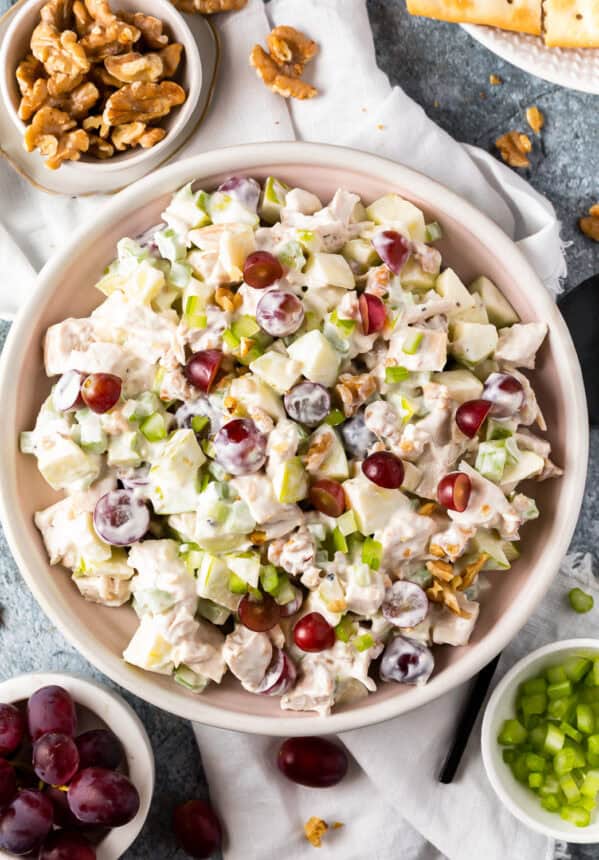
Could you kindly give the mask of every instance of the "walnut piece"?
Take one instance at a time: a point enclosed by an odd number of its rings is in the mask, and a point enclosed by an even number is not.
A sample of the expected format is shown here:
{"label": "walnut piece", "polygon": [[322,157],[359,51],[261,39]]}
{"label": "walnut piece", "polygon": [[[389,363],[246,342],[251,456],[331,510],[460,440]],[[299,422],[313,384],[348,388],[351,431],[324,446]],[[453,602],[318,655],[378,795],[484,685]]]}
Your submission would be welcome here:
{"label": "walnut piece", "polygon": [[223,12],[238,11],[244,8],[247,4],[248,0],[172,0],[174,6],[181,11],[189,13],[197,12],[208,15]]}
{"label": "walnut piece", "polygon": [[368,373],[364,374],[340,374],[335,390],[340,399],[343,406],[343,410],[346,417],[351,417],[357,412],[361,405],[373,395],[377,389],[377,379],[373,373]]}
{"label": "walnut piece", "polygon": [[530,167],[530,162],[527,155],[532,149],[532,144],[529,137],[526,134],[513,130],[501,136],[495,141],[495,145],[499,151],[504,162],[513,167],[519,168]]}
{"label": "walnut piece", "polygon": [[148,122],[167,115],[172,108],[183,103],[186,98],[186,94],[182,87],[171,81],[164,81],[159,83],[137,82],[125,85],[110,96],[106,103],[103,115],[104,122],[110,126],[121,125],[135,121]]}
{"label": "walnut piece", "polygon": [[175,75],[180,63],[183,50],[183,45],[179,43],[171,43],[158,52],[163,64],[162,78],[171,78]]}
{"label": "walnut piece", "polygon": [[168,44],[168,36],[163,33],[163,22],[156,17],[139,12],[133,13],[121,13],[122,19],[131,24],[141,32],[142,39],[147,47],[153,50],[157,50],[164,47]]}
{"label": "walnut piece", "polygon": [[328,824],[323,820],[313,815],[304,825],[304,831],[306,839],[315,847],[321,847],[322,842],[322,838],[328,829]]}
{"label": "walnut piece", "polygon": [[95,157],[101,159],[106,159],[112,157],[114,154],[114,146],[108,141],[104,139],[98,134],[88,133],[89,143],[89,153]]}
{"label": "walnut piece", "polygon": [[589,238],[599,243],[599,202],[590,207],[588,216],[581,217],[578,222],[580,230]]}
{"label": "walnut piece", "polygon": [[268,53],[259,45],[255,45],[250,55],[250,64],[255,68],[258,75],[272,91],[286,97],[291,97],[304,100],[316,96],[318,91],[300,78],[306,64],[318,53],[318,45],[303,33],[289,26],[278,26],[267,36]]}
{"label": "walnut piece", "polygon": [[215,289],[214,300],[215,302],[220,308],[226,312],[233,312],[241,306],[243,300],[241,295],[234,293],[228,286],[220,286]]}
{"label": "walnut piece", "polygon": [[82,81],[82,75],[88,72],[90,68],[90,62],[75,32],[67,30],[60,33],[54,26],[43,21],[34,30],[31,39],[31,48],[33,56],[41,62],[50,78],[48,85],[49,94],[56,96],[73,89]]}
{"label": "walnut piece", "polygon": [[86,152],[89,147],[89,139],[87,133],[82,129],[74,129],[75,122],[67,113],[45,105],[36,113],[30,126],[25,130],[25,146],[28,152],[38,148],[42,155],[47,156],[45,164],[49,169],[56,170],[65,160],[79,160],[81,152]]}
{"label": "walnut piece", "polygon": [[166,132],[163,128],[148,128],[145,122],[138,121],[117,126],[113,131],[111,137],[112,142],[118,151],[122,151],[139,145],[143,148],[150,148],[165,136]]}
{"label": "walnut piece", "polygon": [[267,37],[267,43],[271,57],[284,73],[299,78],[303,72],[305,64],[314,58],[318,51],[318,45],[306,35],[292,27],[286,26],[277,26]]}
{"label": "walnut piece", "polygon": [[544,114],[535,106],[529,106],[526,111],[526,118],[529,125],[535,134],[539,134],[545,123]]}
{"label": "walnut piece", "polygon": [[136,81],[152,82],[158,80],[163,74],[163,61],[157,53],[150,53],[143,55],[136,52],[130,52],[116,56],[109,56],[104,61],[105,67],[109,74],[123,83],[132,83]]}
{"label": "walnut piece", "polygon": [[72,0],[48,0],[40,11],[40,19],[60,31],[71,29],[72,17]]}
{"label": "walnut piece", "polygon": [[20,92],[23,96],[30,92],[34,87],[36,82],[43,76],[43,66],[41,62],[30,53],[26,58],[19,63],[16,70],[16,77]]}
{"label": "walnut piece", "polygon": [[44,78],[39,78],[34,84],[22,97],[18,110],[18,116],[24,121],[28,121],[46,101],[48,97],[47,82]]}
{"label": "walnut piece", "polygon": [[103,139],[108,138],[110,131],[110,127],[104,123],[101,115],[92,115],[85,118],[82,123],[83,129],[90,131],[92,130],[97,131],[99,136]]}

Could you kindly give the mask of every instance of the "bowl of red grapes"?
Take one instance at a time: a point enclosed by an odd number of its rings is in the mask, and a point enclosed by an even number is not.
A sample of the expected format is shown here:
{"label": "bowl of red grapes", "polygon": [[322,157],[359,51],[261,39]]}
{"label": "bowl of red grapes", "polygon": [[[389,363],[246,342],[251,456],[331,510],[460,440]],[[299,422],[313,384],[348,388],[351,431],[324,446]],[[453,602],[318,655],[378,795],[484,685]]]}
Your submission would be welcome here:
{"label": "bowl of red grapes", "polygon": [[25,857],[41,860],[117,860],[136,838],[146,818],[154,786],[154,761],[149,739],[141,723],[130,707],[117,695],[90,681],[62,674],[30,674],[0,683],[0,858]]}

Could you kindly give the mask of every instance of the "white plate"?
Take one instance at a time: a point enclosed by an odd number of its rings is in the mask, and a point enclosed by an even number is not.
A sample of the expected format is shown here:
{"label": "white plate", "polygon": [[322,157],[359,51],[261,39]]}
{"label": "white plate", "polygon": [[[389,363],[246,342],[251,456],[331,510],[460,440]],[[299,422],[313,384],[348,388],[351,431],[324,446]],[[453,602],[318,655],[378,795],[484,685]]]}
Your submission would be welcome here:
{"label": "white plate", "polygon": [[461,26],[475,39],[503,59],[528,72],[553,83],[573,89],[595,94],[599,94],[599,49],[578,49],[548,48],[540,37],[476,25],[462,24]]}
{"label": "white plate", "polygon": [[[30,697],[38,688],[49,685],[60,685],[68,691],[77,705],[79,733],[98,728],[109,728],[119,737],[125,753],[128,776],[139,792],[140,798],[140,808],[135,818],[126,825],[112,829],[96,846],[97,860],[118,860],[133,843],[141,831],[148,815],[154,789],[155,777],[154,756],[149,738],[143,725],[133,709],[116,693],[93,681],[69,674],[40,672],[22,675],[0,682],[0,702],[18,703]],[[12,856],[0,849],[0,860],[9,860]]]}
{"label": "white plate", "polygon": [[[23,147],[22,135],[16,128],[6,110],[0,110],[0,156],[4,157],[18,173],[38,188],[51,193],[84,196],[96,193],[113,193],[152,172],[173,157],[195,131],[206,115],[213,94],[220,58],[220,45],[216,31],[208,19],[199,15],[183,15],[198,44],[202,66],[202,85],[197,103],[184,130],[151,158],[145,158],[138,164],[131,165],[127,160],[112,165],[113,169],[99,173],[83,161],[65,165],[57,171],[52,171],[45,167],[43,157],[37,152],[28,153]],[[14,15],[22,3],[17,3],[0,18],[0,41],[2,40]]]}

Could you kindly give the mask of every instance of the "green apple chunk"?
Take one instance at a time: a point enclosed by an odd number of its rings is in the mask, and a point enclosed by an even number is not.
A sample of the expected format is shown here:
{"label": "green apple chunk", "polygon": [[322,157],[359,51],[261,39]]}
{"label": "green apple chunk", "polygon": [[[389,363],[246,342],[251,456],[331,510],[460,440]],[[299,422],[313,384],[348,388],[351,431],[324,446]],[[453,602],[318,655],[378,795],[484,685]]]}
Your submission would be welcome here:
{"label": "green apple chunk", "polygon": [[436,291],[445,299],[454,303],[458,311],[464,310],[474,307],[475,301],[473,297],[453,269],[447,268],[438,276],[435,286]]}
{"label": "green apple chunk", "polygon": [[354,288],[355,284],[354,275],[346,259],[340,254],[319,252],[312,255],[305,269],[306,282],[309,287],[319,287],[334,286],[350,290]]}
{"label": "green apple chunk", "polygon": [[433,374],[431,380],[436,383],[447,387],[451,398],[457,402],[462,403],[480,398],[483,388],[483,383],[471,372],[465,369],[458,369],[456,370],[444,371]]}
{"label": "green apple chunk", "polygon": [[305,498],[308,493],[308,485],[307,478],[301,458],[296,456],[280,464],[276,467],[272,481],[275,495],[279,502],[286,504],[295,503]]}
{"label": "green apple chunk", "polygon": [[332,386],[336,382],[340,360],[340,356],[326,337],[318,330],[313,330],[301,336],[288,347],[289,356],[301,365],[303,375],[312,382],[320,383],[326,387]]}
{"label": "green apple chunk", "polygon": [[482,324],[458,321],[452,326],[453,339],[449,348],[455,358],[468,364],[474,365],[490,357],[496,349],[498,341],[498,335],[495,326],[491,324]]}
{"label": "green apple chunk", "polygon": [[259,206],[259,213],[262,220],[267,224],[272,225],[280,219],[280,210],[284,205],[287,192],[291,189],[284,183],[273,176],[268,176],[265,182],[264,187]]}
{"label": "green apple chunk", "polygon": [[426,235],[426,227],[423,212],[413,204],[396,194],[387,194],[373,202],[366,210],[367,218],[379,225],[385,225],[391,229],[395,229],[415,240],[425,243]]}
{"label": "green apple chunk", "polygon": [[318,469],[314,474],[319,478],[327,478],[342,481],[349,477],[349,471],[347,459],[341,439],[335,430],[329,425],[322,425],[314,431],[309,440],[309,445],[313,445],[326,437],[330,440],[328,452],[326,457]]}
{"label": "green apple chunk", "polygon": [[437,277],[434,273],[425,272],[420,264],[414,257],[409,257],[405,264],[401,268],[399,275],[402,288],[415,291],[426,290],[430,290],[435,288]]}
{"label": "green apple chunk", "polygon": [[250,364],[250,370],[279,394],[284,394],[297,382],[302,372],[302,366],[299,362],[273,350],[269,350]]}
{"label": "green apple chunk", "polygon": [[486,308],[490,322],[499,328],[518,323],[520,319],[516,311],[492,281],[484,276],[479,276],[470,286],[471,292],[479,294]]}

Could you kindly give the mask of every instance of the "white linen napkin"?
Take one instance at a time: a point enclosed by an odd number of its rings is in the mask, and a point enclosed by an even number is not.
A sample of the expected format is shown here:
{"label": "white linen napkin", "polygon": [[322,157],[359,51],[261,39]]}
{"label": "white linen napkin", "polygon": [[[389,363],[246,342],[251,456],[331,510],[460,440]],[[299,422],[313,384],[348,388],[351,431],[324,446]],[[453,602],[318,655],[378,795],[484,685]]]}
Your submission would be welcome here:
{"label": "white linen napkin", "polygon": [[[489,215],[517,242],[549,290],[556,295],[566,271],[559,238],[559,226],[552,205],[512,171],[481,150],[459,144],[443,131],[377,68],[365,0],[273,0],[265,9],[262,0],[251,0],[244,11],[218,20],[224,50],[216,101],[204,123],[177,157],[183,157],[220,146],[254,141],[303,139],[349,145],[397,160],[445,183]],[[225,853],[227,860],[302,859],[314,851],[301,836],[301,824],[312,815],[346,824],[324,841],[321,855],[361,860],[365,854],[377,860],[431,860],[441,852],[452,860],[543,860],[551,854],[549,842],[528,831],[500,807],[486,784],[473,735],[461,778],[452,786],[439,786],[434,779],[453,730],[464,690],[458,690],[416,712],[381,726],[345,734],[342,739],[355,758],[350,777],[332,791],[312,791],[288,784],[272,766],[273,741],[195,726],[213,796],[227,823],[229,838]],[[31,276],[76,226],[102,204],[102,197],[74,199],[50,196],[31,187],[4,163],[0,165],[1,212],[0,217],[0,316],[10,318],[34,282]],[[266,90],[246,61],[253,43],[263,40],[270,27],[266,11],[274,24],[290,24],[308,32],[321,46],[319,57],[305,72],[322,94],[309,102],[289,104]],[[522,654],[536,644],[537,632],[565,635],[573,621],[568,612],[555,612],[563,600],[559,581],[542,609],[513,645]],[[508,666],[510,654],[501,661]]]}

